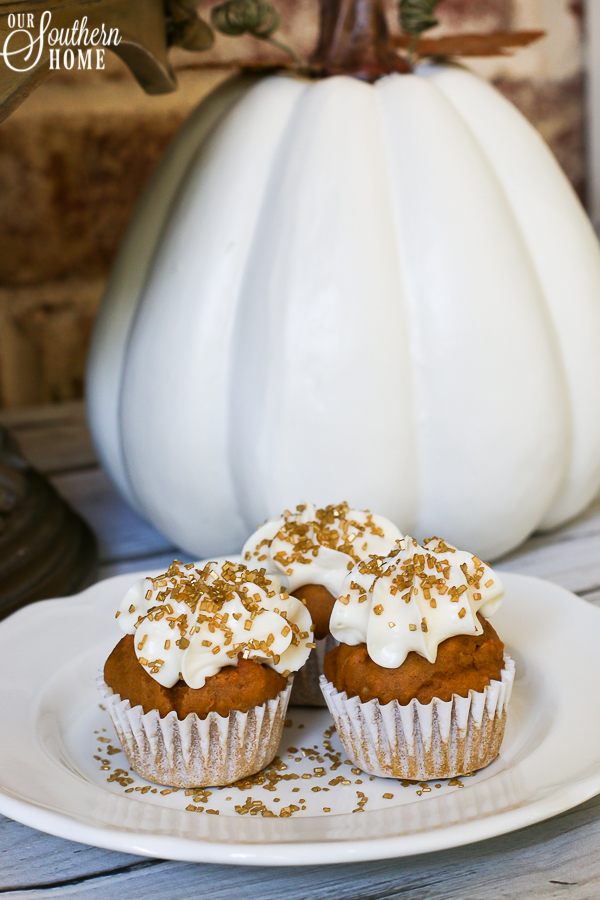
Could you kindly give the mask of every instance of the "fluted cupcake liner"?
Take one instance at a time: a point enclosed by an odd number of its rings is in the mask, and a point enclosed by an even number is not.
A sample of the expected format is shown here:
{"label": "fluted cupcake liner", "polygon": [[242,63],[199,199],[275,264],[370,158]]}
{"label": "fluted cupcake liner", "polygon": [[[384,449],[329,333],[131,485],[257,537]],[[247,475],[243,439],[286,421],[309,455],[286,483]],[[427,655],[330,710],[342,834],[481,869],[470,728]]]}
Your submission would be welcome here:
{"label": "fluted cupcake liner", "polygon": [[382,706],[376,699],[364,703],[357,697],[348,698],[345,692],[341,693],[322,675],[320,681],[324,697],[347,755],[363,771],[376,776],[420,780],[454,777],[482,768],[494,760],[499,752],[505,728],[507,709],[515,674],[515,663],[505,654],[501,680],[492,680],[483,692],[470,691],[467,697],[454,696],[448,702],[435,698],[427,705],[414,700],[402,707],[396,699]]}
{"label": "fluted cupcake liner", "polygon": [[123,699],[106,684],[101,675],[95,680],[111,717],[124,751],[132,768],[147,780],[160,784],[185,788],[225,785],[256,773],[269,764],[275,756],[280,742],[294,677],[288,677],[287,686],[275,698],[245,712],[232,710],[226,718],[212,711],[204,720],[192,712],[182,721],[174,711],[162,718],[156,709],[145,714],[141,706],[132,707],[128,699]]}
{"label": "fluted cupcake liner", "polygon": [[320,678],[323,673],[325,655],[337,646],[338,642],[329,634],[323,639],[316,641],[316,647],[312,649],[306,662],[296,674],[290,700],[290,706],[326,707],[326,703],[320,685]]}

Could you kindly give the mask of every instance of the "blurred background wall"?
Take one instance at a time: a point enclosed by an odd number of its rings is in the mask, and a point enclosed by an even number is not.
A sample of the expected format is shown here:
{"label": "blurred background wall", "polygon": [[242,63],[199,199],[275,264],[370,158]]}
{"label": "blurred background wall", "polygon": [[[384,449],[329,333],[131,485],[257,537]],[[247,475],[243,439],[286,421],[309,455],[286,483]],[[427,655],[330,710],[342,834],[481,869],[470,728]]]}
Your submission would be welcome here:
{"label": "blurred background wall", "polygon": [[[160,97],[146,97],[119,59],[108,54],[106,72],[57,73],[35,93],[0,127],[0,408],[73,399],[82,395],[85,355],[94,318],[113,257],[136,200],[168,142],[195,104],[227,74],[227,69],[197,70],[199,58],[225,62],[239,57],[273,59],[273,49],[251,38],[235,39],[219,36],[210,55],[172,51],[180,85],[178,92]],[[547,38],[509,57],[467,61],[468,65],[493,82],[527,116],[549,144],[578,194],[585,200],[583,93],[582,3],[570,0],[442,0],[437,10],[441,23],[435,33],[533,28],[546,29]],[[273,0],[282,13],[281,35],[303,55],[309,56],[317,37],[317,0]],[[390,25],[397,31],[395,1],[389,0]],[[217,0],[198,5],[207,11]]]}

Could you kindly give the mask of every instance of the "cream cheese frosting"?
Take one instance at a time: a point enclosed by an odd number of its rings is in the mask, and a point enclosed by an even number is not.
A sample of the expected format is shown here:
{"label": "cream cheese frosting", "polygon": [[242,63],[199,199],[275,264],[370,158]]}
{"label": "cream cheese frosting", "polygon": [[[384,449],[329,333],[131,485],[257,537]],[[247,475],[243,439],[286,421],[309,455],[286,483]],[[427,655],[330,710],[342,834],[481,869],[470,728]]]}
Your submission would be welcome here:
{"label": "cream cheese frosting", "polygon": [[281,581],[276,577],[229,561],[183,564],[175,560],[166,573],[155,578],[142,578],[133,585],[126,594],[116,615],[124,633],[135,634],[135,649],[139,662],[158,683],[169,689],[181,678],[193,689],[203,688],[206,679],[224,667],[237,665],[239,654],[266,664],[285,676],[301,667],[315,645],[312,641],[313,626],[309,612],[302,602],[281,589]]}
{"label": "cream cheese frosting", "polygon": [[318,508],[312,503],[305,502],[297,506],[295,512],[286,511],[281,517],[265,522],[248,540],[242,549],[242,558],[250,565],[264,565],[267,572],[279,576],[289,592],[308,584],[323,585],[334,597],[338,596],[345,577],[355,564],[374,555],[386,555],[403,535],[388,518],[365,511],[350,509],[347,503]]}
{"label": "cream cheese frosting", "polygon": [[439,644],[450,637],[461,634],[481,634],[483,630],[476,613],[488,618],[495,612],[502,600],[504,589],[497,575],[484,563],[472,554],[459,550],[436,537],[426,540],[421,547],[415,539],[407,535],[386,556],[372,556],[369,561],[359,562],[345,578],[332,612],[330,622],[331,633],[338,641],[350,645],[366,643],[369,657],[384,668],[397,668],[404,662],[409,652],[415,651],[433,663],[436,659]]}

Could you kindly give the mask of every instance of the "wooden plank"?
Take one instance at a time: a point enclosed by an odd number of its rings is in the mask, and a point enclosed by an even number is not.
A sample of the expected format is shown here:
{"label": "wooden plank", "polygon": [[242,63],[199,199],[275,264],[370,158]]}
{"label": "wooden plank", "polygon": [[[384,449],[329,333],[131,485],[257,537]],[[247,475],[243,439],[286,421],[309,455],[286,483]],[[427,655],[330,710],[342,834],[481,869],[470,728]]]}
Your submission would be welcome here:
{"label": "wooden plank", "polygon": [[142,518],[123,501],[104,472],[98,468],[63,473],[51,477],[51,481],[60,493],[90,525],[98,537],[100,563],[140,559],[162,553],[176,554],[173,544]]}
{"label": "wooden plank", "polygon": [[589,592],[584,592],[580,595],[584,599],[593,604],[600,606],[600,589],[596,589]]}
{"label": "wooden plank", "polygon": [[130,560],[112,561],[101,564],[98,569],[98,580],[107,578],[121,574],[132,572],[146,572],[154,570],[162,570],[166,571],[174,558],[178,559],[184,563],[193,561],[193,559],[180,550],[173,549],[167,552],[154,555],[150,555]]}
{"label": "wooden plank", "polygon": [[87,425],[84,404],[80,400],[67,403],[46,405],[21,409],[10,409],[0,410],[0,424],[8,427],[18,441],[25,456],[39,471],[48,474],[95,466],[97,465],[97,459]]}
{"label": "wooden plank", "polygon": [[[433,896],[437,900],[519,898],[538,900],[567,896],[571,898],[596,898],[600,893],[600,858],[597,849],[600,839],[600,798],[596,798],[570,812],[530,828],[483,842],[423,856],[348,865],[289,868],[262,868],[147,861],[119,854],[97,851],[43,835],[13,824],[12,829],[21,829],[12,844],[8,867],[2,866],[0,881],[2,897],[15,898],[25,895],[31,898],[84,896],[90,900],[129,897],[160,898],[164,900],[192,900],[210,895],[211,900],[229,900],[243,894],[258,900],[376,900],[422,900]],[[68,884],[69,879],[78,879],[78,884]]]}
{"label": "wooden plank", "polygon": [[578,593],[585,593],[600,587],[600,499],[597,498],[586,511],[570,523],[552,532],[535,535],[515,551],[494,565],[500,571],[511,571],[545,578]]}
{"label": "wooden plank", "polygon": [[55,883],[74,878],[98,877],[102,872],[130,865],[140,858],[87,846],[60,839],[12,821],[0,815],[0,895],[24,885],[40,885],[50,881]]}
{"label": "wooden plank", "polygon": [[545,578],[578,593],[586,592],[600,586],[600,536],[594,536],[576,541],[539,546],[532,548],[523,548],[523,552],[515,559],[510,562],[501,562],[494,567],[501,571],[511,571]]}
{"label": "wooden plank", "polygon": [[98,466],[95,452],[87,426],[84,404],[79,401],[69,403],[0,411],[0,423],[9,428],[16,437],[26,457],[41,471],[50,476],[52,482],[59,492],[80,514],[90,525],[98,537],[100,563],[97,575],[99,579],[126,572],[167,567],[174,557],[190,562],[190,557],[174,546],[121,499],[107,476]]}

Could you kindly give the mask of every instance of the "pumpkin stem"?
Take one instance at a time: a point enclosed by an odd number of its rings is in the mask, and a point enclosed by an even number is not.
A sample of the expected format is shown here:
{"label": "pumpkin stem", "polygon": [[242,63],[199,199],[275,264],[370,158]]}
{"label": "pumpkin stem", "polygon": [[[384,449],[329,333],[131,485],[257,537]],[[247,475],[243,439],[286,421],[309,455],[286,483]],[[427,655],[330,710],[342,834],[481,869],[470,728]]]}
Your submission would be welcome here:
{"label": "pumpkin stem", "polygon": [[322,67],[327,73],[343,72],[371,80],[391,71],[410,71],[407,63],[396,52],[388,29],[383,0],[320,0],[320,35],[318,44],[311,61],[316,66]]}

